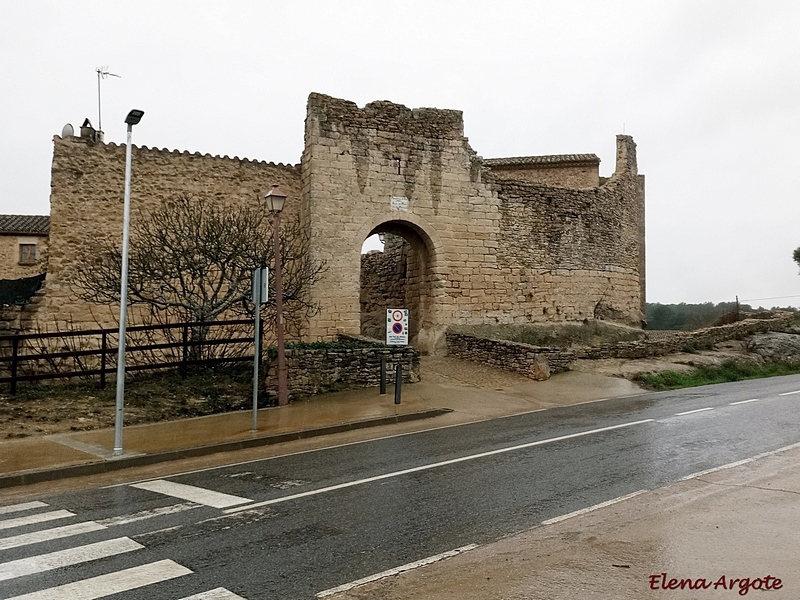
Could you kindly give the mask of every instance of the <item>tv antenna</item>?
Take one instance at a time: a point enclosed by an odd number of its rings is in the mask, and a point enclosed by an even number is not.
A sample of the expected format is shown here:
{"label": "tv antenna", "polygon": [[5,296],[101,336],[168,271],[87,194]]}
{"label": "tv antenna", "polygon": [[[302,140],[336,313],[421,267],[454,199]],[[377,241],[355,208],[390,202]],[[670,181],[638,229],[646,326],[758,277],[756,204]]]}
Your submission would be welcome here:
{"label": "tv antenna", "polygon": [[121,75],[116,74],[108,72],[108,66],[104,66],[96,68],[98,87],[98,126],[97,130],[102,132],[101,113],[101,79],[105,79],[110,76],[112,77],[121,78]]}

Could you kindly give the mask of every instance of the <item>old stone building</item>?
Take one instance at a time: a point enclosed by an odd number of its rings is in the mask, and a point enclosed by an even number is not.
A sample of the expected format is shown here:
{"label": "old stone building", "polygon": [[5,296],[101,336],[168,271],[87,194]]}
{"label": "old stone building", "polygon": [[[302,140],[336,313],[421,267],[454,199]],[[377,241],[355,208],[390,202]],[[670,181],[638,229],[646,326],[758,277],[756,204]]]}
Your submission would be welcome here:
{"label": "old stone building", "polygon": [[49,217],[45,215],[0,215],[0,279],[17,279],[37,275],[44,270],[47,254],[49,225],[50,221]]}
{"label": "old stone building", "polygon": [[[629,136],[617,136],[616,168],[609,178],[599,177],[599,158],[593,154],[483,159],[467,143],[461,111],[428,108],[412,109],[382,100],[360,108],[354,103],[314,93],[308,99],[304,151],[298,166],[139,147],[133,147],[132,220],[139,218],[158,202],[188,192],[234,206],[259,202],[275,182],[289,195],[284,212],[298,216],[312,235],[312,254],[327,263],[327,271],[311,292],[322,310],[306,324],[304,339],[330,339],[340,333],[369,333],[379,337],[386,308],[409,307],[412,342],[427,352],[436,349],[448,324],[555,322],[606,319],[640,325],[644,306],[644,181],[637,171],[635,144]],[[98,238],[121,240],[125,146],[83,137],[58,138],[54,139],[49,248],[45,294],[36,311],[41,326],[60,321],[92,327],[112,321],[118,307],[89,307],[75,295],[74,270],[83,261],[90,260]],[[361,257],[362,242],[376,233],[386,237],[385,251]]]}

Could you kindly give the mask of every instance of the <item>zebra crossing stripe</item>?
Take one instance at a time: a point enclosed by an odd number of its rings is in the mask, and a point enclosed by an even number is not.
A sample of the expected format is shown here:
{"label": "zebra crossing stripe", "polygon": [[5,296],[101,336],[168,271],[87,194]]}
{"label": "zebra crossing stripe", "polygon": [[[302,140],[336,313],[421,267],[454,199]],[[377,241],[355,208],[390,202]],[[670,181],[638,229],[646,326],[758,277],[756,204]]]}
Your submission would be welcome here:
{"label": "zebra crossing stripe", "polygon": [[116,594],[190,574],[191,570],[171,560],[160,561],[106,574],[11,598],[7,600],[93,600]]}
{"label": "zebra crossing stripe", "polygon": [[39,501],[30,502],[13,505],[9,505],[0,507],[0,515],[8,514],[18,512],[40,508],[47,507],[47,504]]}
{"label": "zebra crossing stripe", "polygon": [[0,581],[2,581],[64,567],[83,563],[144,548],[144,546],[126,537],[99,542],[41,555],[7,562],[0,564]]}
{"label": "zebra crossing stripe", "polygon": [[71,525],[48,529],[4,538],[0,538],[0,550],[2,550],[58,539],[95,531],[106,529],[104,525],[92,521],[88,521]]}
{"label": "zebra crossing stripe", "polygon": [[53,511],[29,515],[0,521],[0,530],[9,529],[26,525],[41,523],[54,520],[75,516],[75,514],[66,510],[61,510],[57,511]]}
{"label": "zebra crossing stripe", "polygon": [[252,500],[237,496],[222,493],[198,487],[164,480],[153,480],[135,484],[130,487],[147,490],[196,503],[217,508],[226,508],[252,502]]}
{"label": "zebra crossing stripe", "polygon": [[182,600],[247,600],[242,597],[224,588],[221,587],[198,594],[183,598]]}

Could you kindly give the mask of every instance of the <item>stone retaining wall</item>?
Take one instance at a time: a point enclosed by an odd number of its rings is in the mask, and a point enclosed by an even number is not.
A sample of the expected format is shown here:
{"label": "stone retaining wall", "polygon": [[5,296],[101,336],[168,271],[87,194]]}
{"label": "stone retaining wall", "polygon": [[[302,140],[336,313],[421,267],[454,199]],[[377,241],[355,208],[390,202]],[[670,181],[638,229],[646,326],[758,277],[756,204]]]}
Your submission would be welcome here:
{"label": "stone retaining wall", "polygon": [[447,354],[464,360],[470,360],[498,368],[519,373],[535,380],[546,380],[552,374],[569,370],[569,364],[577,358],[573,352],[551,348],[534,346],[522,343],[484,338],[463,334],[446,332]]}
{"label": "stone retaining wall", "polygon": [[569,370],[571,362],[577,359],[597,359],[612,358],[637,359],[665,355],[685,351],[709,348],[717,343],[733,339],[739,339],[758,333],[783,330],[792,324],[794,317],[793,313],[779,313],[770,318],[752,318],[730,324],[691,331],[675,332],[668,336],[661,336],[656,340],[646,340],[618,343],[614,345],[582,348],[575,351],[563,350],[447,332],[446,339],[448,355],[489,365],[498,368],[522,374],[535,380],[545,380],[552,374]]}
{"label": "stone retaining wall", "polygon": [[[340,336],[338,341],[363,343],[364,347],[350,348],[319,348],[286,349],[289,393],[292,397],[356,388],[378,386],[380,382],[380,370],[381,360],[385,359],[387,363],[387,384],[394,384],[395,363],[402,364],[404,383],[419,382],[420,353],[416,348],[409,346],[396,347],[386,346],[378,342],[357,336]],[[275,360],[268,376],[266,389],[274,393],[277,388],[275,373]]]}

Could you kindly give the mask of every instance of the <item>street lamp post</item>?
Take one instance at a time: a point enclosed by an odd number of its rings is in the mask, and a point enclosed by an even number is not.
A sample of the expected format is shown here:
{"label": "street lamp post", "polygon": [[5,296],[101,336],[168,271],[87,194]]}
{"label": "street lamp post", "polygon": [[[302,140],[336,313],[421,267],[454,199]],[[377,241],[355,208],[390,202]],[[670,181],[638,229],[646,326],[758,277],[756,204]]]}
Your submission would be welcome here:
{"label": "street lamp post", "polygon": [[134,108],[128,114],[125,120],[127,127],[126,163],[124,190],[124,206],[120,301],[119,333],[116,388],[115,433],[113,455],[118,456],[123,454],[122,439],[124,407],[125,367],[126,328],[127,314],[127,294],[130,222],[130,191],[132,148],[131,143],[133,125],[138,124],[145,112]]}
{"label": "street lamp post", "polygon": [[268,208],[273,215],[273,229],[275,264],[275,295],[276,317],[277,351],[278,401],[279,406],[284,406],[288,404],[287,370],[285,352],[283,307],[281,246],[280,233],[280,215],[287,197],[275,183],[265,197]]}

